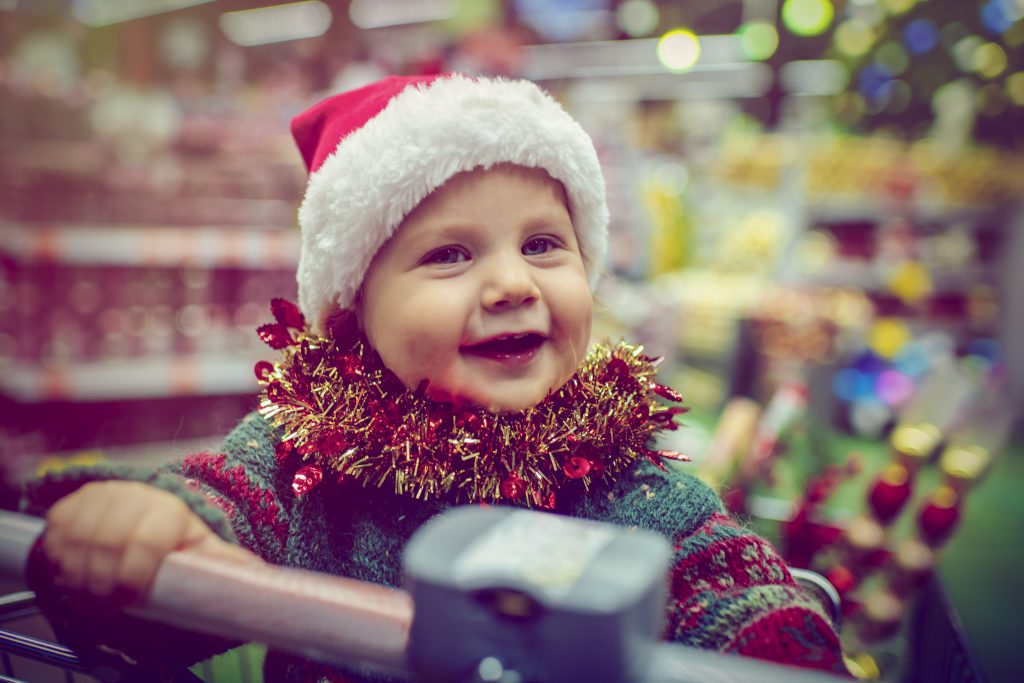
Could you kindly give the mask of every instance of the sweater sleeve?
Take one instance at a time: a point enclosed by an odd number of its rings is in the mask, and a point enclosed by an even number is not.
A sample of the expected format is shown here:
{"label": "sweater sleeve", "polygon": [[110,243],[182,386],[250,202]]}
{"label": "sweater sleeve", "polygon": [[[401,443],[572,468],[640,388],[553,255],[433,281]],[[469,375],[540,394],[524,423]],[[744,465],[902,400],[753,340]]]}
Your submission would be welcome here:
{"label": "sweater sleeve", "polygon": [[[288,533],[288,484],[280,480],[274,456],[275,437],[272,428],[259,416],[253,413],[241,421],[223,443],[221,452],[189,455],[180,462],[158,470],[109,463],[88,467],[72,467],[53,472],[25,484],[20,507],[25,513],[43,517],[54,503],[86,484],[94,481],[122,480],[143,482],[179,496],[220,538],[243,545],[270,562],[278,562],[283,555]],[[52,583],[48,564],[38,543],[26,574],[39,603],[59,638],[77,652],[88,668],[113,667],[136,680],[154,680],[164,672],[192,664],[238,644],[223,639],[199,635],[117,614],[93,613]]]}
{"label": "sweater sleeve", "polygon": [[666,639],[691,646],[740,654],[781,663],[846,674],[838,636],[821,603],[796,584],[784,560],[767,541],[744,528],[726,513],[718,497],[698,478],[677,471],[663,472],[644,462],[618,481],[604,495],[590,496],[581,510],[582,516],[658,531],[674,543],[669,578]]}
{"label": "sweater sleeve", "polygon": [[20,507],[27,514],[42,516],[60,499],[90,482],[112,480],[139,481],[175,494],[221,538],[238,543],[271,562],[279,562],[283,556],[288,534],[292,496],[288,496],[290,482],[286,482],[276,466],[275,449],[276,439],[271,426],[256,413],[251,413],[240,422],[223,442],[220,452],[191,454],[177,462],[157,470],[136,467],[119,463],[71,467],[53,472],[26,483]]}
{"label": "sweater sleeve", "polygon": [[189,455],[169,468],[169,472],[179,476],[186,487],[202,495],[205,505],[214,507],[225,518],[237,542],[269,562],[281,564],[285,559],[295,497],[292,493],[290,480],[278,465],[275,450],[277,438],[272,427],[256,412],[243,418],[221,445],[220,452]]}

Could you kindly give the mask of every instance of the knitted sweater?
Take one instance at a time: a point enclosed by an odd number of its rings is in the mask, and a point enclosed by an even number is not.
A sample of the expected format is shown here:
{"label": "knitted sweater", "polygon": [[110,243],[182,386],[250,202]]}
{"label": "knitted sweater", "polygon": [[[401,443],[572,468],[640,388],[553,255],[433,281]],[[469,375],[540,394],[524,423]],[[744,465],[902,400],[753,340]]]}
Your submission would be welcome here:
{"label": "knitted sweater", "polygon": [[[844,671],[837,635],[819,604],[796,585],[783,560],[766,541],[744,529],[726,514],[716,495],[695,477],[676,471],[664,472],[642,461],[612,483],[594,482],[589,489],[566,487],[559,492],[555,513],[648,529],[660,533],[674,543],[665,639],[689,645],[837,672]],[[225,441],[220,452],[190,455],[166,472],[149,474],[109,468],[63,470],[28,486],[22,509],[40,515],[55,501],[86,481],[115,478],[137,478],[177,493],[218,533],[243,545],[270,562],[399,587],[402,547],[422,523],[451,505],[443,500],[426,502],[353,483],[324,483],[298,498],[291,489],[293,470],[279,464],[273,449],[279,437],[265,419],[254,413],[243,419]],[[340,673],[292,655],[271,651],[264,662],[267,681],[361,680],[356,672]],[[205,642],[192,656],[207,656],[217,647]]]}

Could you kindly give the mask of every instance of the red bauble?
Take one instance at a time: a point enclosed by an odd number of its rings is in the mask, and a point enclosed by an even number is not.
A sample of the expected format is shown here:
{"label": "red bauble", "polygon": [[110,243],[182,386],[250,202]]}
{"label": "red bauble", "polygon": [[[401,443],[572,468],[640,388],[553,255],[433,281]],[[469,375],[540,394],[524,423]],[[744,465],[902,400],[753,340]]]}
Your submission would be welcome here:
{"label": "red bauble", "polygon": [[825,577],[836,589],[838,593],[842,596],[854,589],[858,585],[858,580],[855,574],[849,569],[842,565],[836,565],[826,572]]}
{"label": "red bauble", "polygon": [[947,487],[942,487],[930,496],[922,506],[918,521],[922,536],[933,546],[942,543],[950,536],[960,519],[959,501],[954,491]]}
{"label": "red bauble", "polygon": [[256,378],[261,381],[266,380],[270,373],[272,373],[274,368],[273,364],[267,361],[260,361],[256,363],[254,370]]}
{"label": "red bauble", "polygon": [[591,472],[591,462],[586,458],[580,456],[576,456],[568,459],[563,465],[563,470],[567,477],[574,479],[582,478]]}
{"label": "red bauble", "polygon": [[339,431],[334,431],[325,435],[319,439],[316,445],[318,451],[325,455],[342,453],[349,447],[344,433]]}
{"label": "red bauble", "polygon": [[334,365],[344,379],[349,380],[353,380],[360,377],[364,374],[364,369],[361,360],[353,353],[343,353],[334,357]]}
{"label": "red bauble", "polygon": [[293,477],[292,488],[296,496],[300,497],[306,494],[321,482],[323,474],[322,469],[318,466],[311,463],[300,468]]}
{"label": "red bauble", "polygon": [[282,462],[288,458],[292,453],[294,449],[294,444],[290,441],[283,441],[275,444],[275,455],[278,462]]}
{"label": "red bauble", "polygon": [[911,495],[912,489],[909,474],[905,468],[899,465],[889,465],[875,481],[869,492],[868,503],[876,519],[883,524],[887,524],[898,515]]}
{"label": "red bauble", "polygon": [[507,499],[513,500],[517,500],[521,498],[525,492],[525,484],[519,476],[513,473],[508,476],[500,485],[500,491],[502,496]]}

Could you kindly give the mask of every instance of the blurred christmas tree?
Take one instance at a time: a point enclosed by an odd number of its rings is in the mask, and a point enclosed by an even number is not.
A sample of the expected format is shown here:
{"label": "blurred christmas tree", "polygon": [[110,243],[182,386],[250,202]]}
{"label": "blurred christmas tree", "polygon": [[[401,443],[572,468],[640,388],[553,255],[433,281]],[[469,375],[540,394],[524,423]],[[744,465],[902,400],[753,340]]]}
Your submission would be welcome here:
{"label": "blurred christmas tree", "polygon": [[[859,132],[886,130],[907,138],[961,136],[981,143],[1009,149],[1024,147],[1024,0],[849,0],[832,3],[827,0],[786,0],[780,4],[781,29],[791,34],[780,42],[795,46],[803,39],[823,50],[819,57],[837,59],[847,66],[850,76],[845,90],[830,99],[837,122]],[[778,59],[786,59],[785,50],[781,50]]]}

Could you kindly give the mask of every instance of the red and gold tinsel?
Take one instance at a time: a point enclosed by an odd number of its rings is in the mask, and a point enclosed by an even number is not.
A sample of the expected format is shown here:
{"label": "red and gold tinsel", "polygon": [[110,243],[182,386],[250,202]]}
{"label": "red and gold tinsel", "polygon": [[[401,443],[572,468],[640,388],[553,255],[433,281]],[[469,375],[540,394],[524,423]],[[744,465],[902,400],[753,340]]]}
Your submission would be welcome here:
{"label": "red and gold tinsel", "polygon": [[263,389],[259,412],[284,433],[275,450],[280,461],[297,457],[296,494],[305,494],[323,478],[357,481],[367,486],[390,487],[397,493],[426,500],[451,495],[456,502],[516,502],[533,507],[553,508],[557,490],[571,480],[587,486],[595,479],[612,480],[641,457],[663,468],[662,459],[688,460],[676,452],[647,449],[654,432],[677,427],[672,418],[687,409],[665,403],[681,401],[681,395],[654,382],[656,361],[644,355],[642,347],[623,343],[593,346],[573,378],[534,407],[515,413],[494,413],[475,407],[428,400],[421,386],[416,392],[405,388],[384,365],[359,331],[352,315],[344,312],[329,320],[326,336],[312,335],[295,305],[277,298],[271,303],[276,322],[260,327],[259,334],[272,348],[281,350],[281,359],[272,365],[262,360],[254,371]]}

